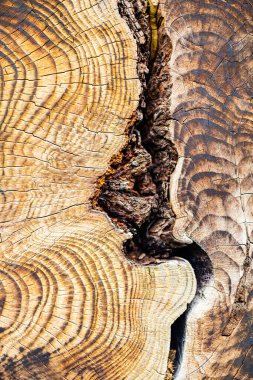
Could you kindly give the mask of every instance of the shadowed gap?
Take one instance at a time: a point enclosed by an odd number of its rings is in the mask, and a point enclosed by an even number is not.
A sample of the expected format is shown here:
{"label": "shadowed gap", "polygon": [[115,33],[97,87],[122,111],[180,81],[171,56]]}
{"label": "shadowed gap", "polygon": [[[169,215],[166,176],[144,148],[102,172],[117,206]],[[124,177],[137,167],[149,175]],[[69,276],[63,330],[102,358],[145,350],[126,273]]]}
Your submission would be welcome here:
{"label": "shadowed gap", "polygon": [[174,249],[173,252],[174,257],[180,257],[185,259],[190,263],[194,270],[197,282],[197,291],[195,296],[193,300],[189,305],[186,311],[175,321],[171,328],[171,349],[176,351],[175,359],[173,364],[174,366],[174,376],[176,376],[178,370],[179,370],[182,359],[184,352],[184,347],[186,331],[187,321],[187,316],[191,308],[195,303],[197,298],[202,297],[205,286],[213,274],[212,264],[210,259],[206,252],[200,248],[197,244],[193,243],[193,244],[178,249]]}
{"label": "shadowed gap", "polygon": [[174,240],[172,232],[175,216],[170,204],[170,196],[169,191],[170,177],[174,170],[178,159],[177,152],[171,140],[170,131],[170,107],[171,87],[170,72],[171,42],[166,30],[164,21],[158,6],[154,9],[147,0],[139,2],[124,0],[119,0],[118,5],[121,16],[127,23],[136,41],[138,58],[137,70],[142,87],[139,106],[136,113],[136,122],[128,132],[128,142],[119,156],[113,159],[107,173],[103,178],[97,197],[93,201],[93,207],[98,206],[107,213],[115,224],[121,228],[132,233],[132,238],[127,240],[124,244],[124,252],[128,258],[142,264],[154,264],[175,257],[181,257],[188,261],[193,267],[197,281],[197,294],[185,313],[178,318],[172,326],[171,337],[171,351],[176,354],[170,355],[167,375],[166,379],[171,379],[176,375],[183,357],[187,318],[188,313],[197,297],[201,297],[205,285],[212,274],[212,267],[211,262],[206,253],[197,245],[181,246]]}

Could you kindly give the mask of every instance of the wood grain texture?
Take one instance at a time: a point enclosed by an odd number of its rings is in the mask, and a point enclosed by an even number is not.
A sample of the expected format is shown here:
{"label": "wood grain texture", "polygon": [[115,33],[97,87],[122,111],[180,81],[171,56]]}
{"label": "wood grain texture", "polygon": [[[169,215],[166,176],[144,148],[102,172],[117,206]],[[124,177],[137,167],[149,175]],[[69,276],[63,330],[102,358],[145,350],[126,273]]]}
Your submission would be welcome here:
{"label": "wood grain texture", "polygon": [[1,200],[0,225],[1,231],[0,284],[0,379],[81,379],[90,380],[107,379],[130,380],[163,379],[165,375],[170,341],[170,325],[184,310],[193,297],[196,285],[193,271],[186,261],[175,259],[158,266],[142,267],[127,261],[122,252],[122,244],[127,235],[115,228],[104,214],[90,210],[90,198],[94,195],[97,180],[107,169],[109,161],[125,144],[125,129],[132,122],[139,100],[140,86],[136,71],[136,46],[129,29],[118,13],[116,1],[50,0],[2,0],[0,10],[0,51],[1,183]]}
{"label": "wood grain texture", "polygon": [[163,9],[173,48],[171,59],[172,93],[171,106],[173,140],[179,153],[179,159],[171,184],[171,198],[177,219],[174,229],[174,237],[186,243],[194,241],[210,256],[213,268],[213,275],[203,292],[195,301],[188,316],[185,349],[181,368],[177,375],[176,379],[253,379],[252,361],[253,357],[253,309],[252,286],[253,281],[251,264],[253,231],[253,177],[252,173],[253,161],[253,130],[252,126],[253,112],[252,98],[253,92],[252,58],[253,46],[253,6],[251,1],[237,0],[188,0],[172,1],[165,2]]}

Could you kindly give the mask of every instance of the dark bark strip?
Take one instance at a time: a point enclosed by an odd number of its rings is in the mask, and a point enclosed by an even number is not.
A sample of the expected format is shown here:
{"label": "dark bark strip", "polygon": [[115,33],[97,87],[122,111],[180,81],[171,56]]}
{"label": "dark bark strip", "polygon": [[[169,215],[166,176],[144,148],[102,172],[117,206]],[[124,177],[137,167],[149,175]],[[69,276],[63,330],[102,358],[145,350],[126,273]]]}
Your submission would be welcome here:
{"label": "dark bark strip", "polygon": [[[146,0],[137,1],[119,0],[118,4],[121,17],[125,19],[132,32],[137,43],[138,55],[138,64],[137,68],[142,90],[136,121],[129,131],[128,142],[120,156],[113,159],[106,175],[102,178],[99,193],[94,201],[94,207],[99,206],[109,215],[116,225],[131,232],[133,237],[125,242],[125,254],[131,259],[146,264],[175,256],[182,257],[189,260],[193,251],[192,246],[180,248],[179,244],[173,237],[172,232],[175,216],[170,204],[169,189],[171,175],[175,168],[178,157],[177,152],[171,140],[170,131],[171,116],[170,111],[171,82],[169,64],[171,53],[171,43],[165,28],[163,18],[160,14],[159,7],[155,7]],[[186,311],[172,327],[171,348],[168,360],[168,367],[165,380],[172,380],[174,371],[180,366],[183,350],[187,313]],[[198,279],[198,295],[207,275],[211,275],[211,269],[207,264],[204,269],[202,265],[206,260],[205,254],[194,246],[197,259],[191,263],[198,270],[198,264],[201,263],[201,272]]]}
{"label": "dark bark strip", "polygon": [[[198,302],[194,302],[187,321],[181,316],[182,324],[188,325],[183,363],[178,375],[180,379],[191,378],[193,373],[196,378],[210,377],[223,378],[242,372],[233,352],[243,353],[246,347],[252,347],[252,302],[252,278],[250,245],[252,241],[252,114],[251,110],[252,86],[252,4],[247,1],[186,0],[181,2],[169,1],[163,9],[170,38],[165,34],[163,22],[158,9],[146,3],[121,3],[122,15],[127,21],[136,38],[139,51],[139,74],[144,89],[138,114],[143,113],[143,120],[139,119],[130,134],[130,143],[123,153],[123,163],[115,164],[114,173],[106,178],[99,202],[110,215],[126,223],[133,234],[133,239],[126,242],[126,251],[130,257],[148,261],[147,257],[166,258],[175,254],[172,233],[175,217],[170,207],[168,191],[170,176],[177,160],[177,153],[170,141],[169,130],[174,130],[173,140],[178,150],[182,166],[178,165],[176,184],[177,200],[173,206],[178,218],[174,227],[174,235],[183,241],[191,240],[203,249],[199,261],[194,246],[183,250],[180,254],[196,264],[195,270],[198,281],[202,274],[197,271],[201,261],[208,262],[204,272],[211,281],[198,294]],[[173,52],[171,61],[173,81],[173,102],[169,107],[171,95],[169,64],[171,51],[170,37],[173,44]],[[250,350],[244,367],[248,377],[252,370],[248,368],[252,354]],[[150,15],[148,29],[146,23],[148,8]],[[175,121],[170,129],[171,117]],[[183,341],[183,332],[179,337]]]}
{"label": "dark bark strip", "polygon": [[117,224],[122,224],[133,233],[133,239],[126,241],[125,248],[127,255],[132,259],[139,259],[147,263],[151,258],[168,258],[176,244],[171,233],[174,220],[174,214],[170,206],[169,193],[169,187],[170,175],[174,170],[177,160],[177,153],[171,141],[169,130],[170,120],[170,97],[171,91],[169,67],[169,63],[171,52],[171,44],[164,27],[163,19],[159,13],[159,8],[154,6],[146,0],[130,2],[126,0],[119,0],[119,6],[120,14],[127,22],[137,42],[138,54],[138,73],[143,89],[137,114],[137,120],[130,131],[128,144],[122,153],[121,160],[114,160],[104,180],[98,200],[98,204],[108,213]]}

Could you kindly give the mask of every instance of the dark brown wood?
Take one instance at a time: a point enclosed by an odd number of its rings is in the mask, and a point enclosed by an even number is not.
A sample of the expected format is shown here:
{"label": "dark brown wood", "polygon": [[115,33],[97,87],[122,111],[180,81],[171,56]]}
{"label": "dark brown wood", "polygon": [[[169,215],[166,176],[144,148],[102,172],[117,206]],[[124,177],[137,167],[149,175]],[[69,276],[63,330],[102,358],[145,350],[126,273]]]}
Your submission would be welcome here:
{"label": "dark brown wood", "polygon": [[253,89],[252,60],[253,46],[253,6],[250,1],[232,0],[225,1],[221,0],[167,1],[163,7],[168,32],[172,42],[173,50],[171,58],[172,93],[171,101],[172,133],[179,155],[179,160],[171,184],[171,196],[173,208],[177,218],[174,228],[174,237],[186,243],[192,241],[196,242],[211,258],[213,274],[203,292],[194,302],[187,318],[186,340],[181,369],[178,373],[176,379],[253,379],[252,359],[253,329],[252,269],[251,264],[253,232],[253,174],[253,106],[252,101]]}

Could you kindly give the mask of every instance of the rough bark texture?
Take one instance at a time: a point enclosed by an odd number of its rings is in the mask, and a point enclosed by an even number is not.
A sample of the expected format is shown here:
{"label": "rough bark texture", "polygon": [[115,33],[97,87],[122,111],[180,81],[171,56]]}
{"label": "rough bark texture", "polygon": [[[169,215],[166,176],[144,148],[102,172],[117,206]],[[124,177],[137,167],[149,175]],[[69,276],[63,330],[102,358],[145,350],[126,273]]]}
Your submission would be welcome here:
{"label": "rough bark texture", "polygon": [[127,241],[125,245],[125,251],[129,258],[149,262],[156,258],[168,258],[171,254],[174,247],[179,245],[172,236],[172,230],[175,217],[170,204],[169,193],[169,187],[170,177],[175,168],[177,160],[177,152],[171,140],[170,129],[170,104],[171,86],[170,69],[171,43],[165,27],[164,19],[160,13],[158,5],[154,6],[152,3],[126,2],[120,2],[120,13],[129,26],[137,43],[138,61],[137,70],[142,86],[142,91],[138,111],[138,118],[129,133],[129,141],[120,158],[113,161],[104,180],[98,200],[98,204],[111,216],[118,225],[123,226],[133,234],[133,238]]}
{"label": "rough bark texture", "polygon": [[91,210],[91,200],[94,196],[97,184],[107,169],[111,158],[119,153],[126,142],[126,132],[134,123],[139,102],[140,86],[136,68],[137,57],[136,44],[126,23],[119,14],[117,3],[113,1],[96,2],[72,0],[2,0],[0,11],[0,32],[1,38],[0,74],[1,102],[0,106],[2,151],[1,206],[0,222],[1,232],[0,289],[0,378],[5,380],[56,379],[114,380],[133,379],[165,379],[170,341],[170,326],[192,300],[195,290],[195,277],[189,264],[185,260],[175,259],[157,266],[139,266],[127,260],[122,251],[127,235],[114,226],[103,212]]}

